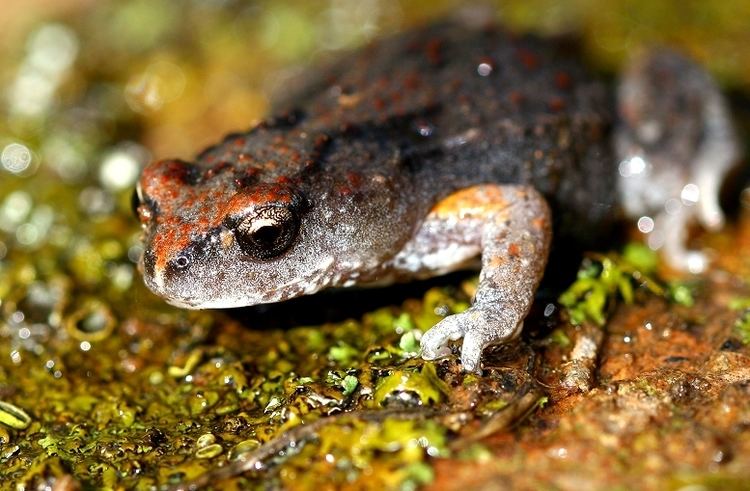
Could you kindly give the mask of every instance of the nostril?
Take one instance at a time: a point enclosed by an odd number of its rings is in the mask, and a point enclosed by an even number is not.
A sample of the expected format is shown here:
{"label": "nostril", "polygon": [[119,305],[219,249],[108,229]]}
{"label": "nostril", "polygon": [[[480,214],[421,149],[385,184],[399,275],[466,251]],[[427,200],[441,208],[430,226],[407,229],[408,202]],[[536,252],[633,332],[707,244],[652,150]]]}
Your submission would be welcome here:
{"label": "nostril", "polygon": [[184,255],[178,255],[174,260],[174,264],[177,269],[183,269],[190,265],[190,260],[188,256]]}
{"label": "nostril", "polygon": [[177,280],[178,278],[182,278],[189,274],[191,266],[195,263],[195,252],[194,248],[188,248],[188,250],[184,250],[170,259],[165,269],[166,279],[173,281]]}

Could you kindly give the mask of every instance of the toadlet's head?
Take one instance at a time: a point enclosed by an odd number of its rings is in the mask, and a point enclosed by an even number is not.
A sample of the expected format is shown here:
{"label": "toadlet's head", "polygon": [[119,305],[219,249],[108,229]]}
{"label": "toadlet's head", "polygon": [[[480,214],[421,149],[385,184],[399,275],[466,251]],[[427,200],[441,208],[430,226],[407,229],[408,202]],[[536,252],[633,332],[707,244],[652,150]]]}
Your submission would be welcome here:
{"label": "toadlet's head", "polygon": [[300,144],[292,142],[287,148],[278,138],[269,143],[258,132],[232,138],[200,155],[194,163],[172,160],[153,162],[144,169],[134,195],[134,209],[143,227],[144,251],[139,264],[146,286],[173,305],[188,308],[228,308],[275,302],[314,292],[329,286],[345,285],[367,268],[372,268],[394,253],[399,245],[392,235],[394,210],[396,219],[406,208],[398,205],[398,190],[390,178],[378,175],[353,179],[315,170],[321,147],[329,144],[326,138],[304,138]]}
{"label": "toadlet's head", "polygon": [[[190,308],[214,308],[233,307],[278,301],[316,287],[319,279],[312,277],[315,272],[321,278],[328,271],[330,259],[313,264],[305,260],[301,223],[310,206],[305,197],[286,183],[262,183],[228,193],[224,185],[214,188],[199,184],[204,177],[196,177],[198,166],[178,161],[163,161],[149,165],[144,171],[136,189],[136,212],[144,228],[145,247],[140,264],[146,285],[154,292],[174,305]],[[280,261],[281,256],[295,256],[292,261]]]}

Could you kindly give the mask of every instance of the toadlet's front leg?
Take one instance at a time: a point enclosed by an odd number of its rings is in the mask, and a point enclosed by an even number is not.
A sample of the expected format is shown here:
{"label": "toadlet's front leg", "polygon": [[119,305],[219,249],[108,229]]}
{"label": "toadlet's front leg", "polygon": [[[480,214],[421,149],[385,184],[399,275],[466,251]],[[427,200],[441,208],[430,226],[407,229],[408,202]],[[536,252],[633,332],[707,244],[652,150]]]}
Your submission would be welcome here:
{"label": "toadlet's front leg", "polygon": [[463,338],[461,360],[465,370],[479,372],[482,350],[489,345],[504,342],[519,334],[544,271],[549,251],[552,232],[549,208],[543,196],[529,185],[488,185],[475,186],[455,192],[437,204],[428,215],[414,237],[396,257],[393,264],[394,268],[418,276],[429,276],[461,268],[481,251],[481,269],[478,289],[472,306],[464,312],[447,317],[424,334],[421,341],[422,356],[426,359],[434,359],[449,354],[447,343]]}

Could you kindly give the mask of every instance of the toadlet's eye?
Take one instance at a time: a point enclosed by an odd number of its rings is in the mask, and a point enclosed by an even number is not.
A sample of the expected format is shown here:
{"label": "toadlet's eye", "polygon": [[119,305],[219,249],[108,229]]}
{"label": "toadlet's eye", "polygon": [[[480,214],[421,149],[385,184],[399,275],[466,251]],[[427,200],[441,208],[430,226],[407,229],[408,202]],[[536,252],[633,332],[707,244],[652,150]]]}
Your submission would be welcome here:
{"label": "toadlet's eye", "polygon": [[262,260],[272,259],[279,256],[288,250],[294,242],[299,232],[300,220],[293,210],[284,206],[268,206],[253,211],[251,215],[235,220],[232,228],[239,246],[244,253],[255,259]]}

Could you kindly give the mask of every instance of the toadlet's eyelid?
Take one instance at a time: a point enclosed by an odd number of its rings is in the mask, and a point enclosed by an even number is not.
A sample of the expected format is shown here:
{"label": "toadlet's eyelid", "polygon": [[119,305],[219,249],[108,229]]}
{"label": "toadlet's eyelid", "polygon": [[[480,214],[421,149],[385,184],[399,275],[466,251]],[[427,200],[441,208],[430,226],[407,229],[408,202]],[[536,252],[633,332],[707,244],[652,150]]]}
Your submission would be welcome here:
{"label": "toadlet's eyelid", "polygon": [[247,216],[250,211],[267,207],[285,207],[297,210],[303,208],[302,204],[307,202],[302,197],[300,193],[287,185],[281,184],[263,184],[239,191],[233,195],[222,209],[221,215],[225,217],[225,221],[236,219]]}

